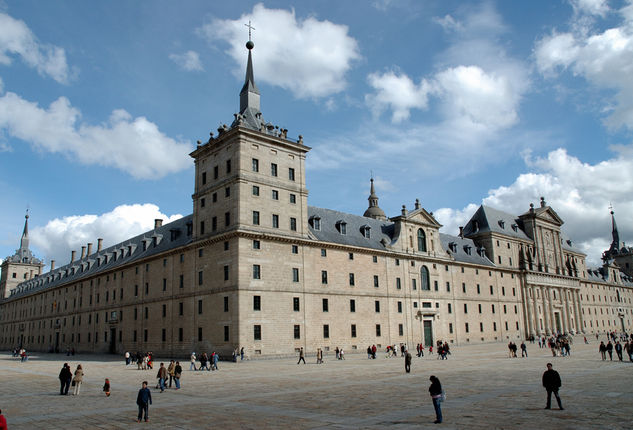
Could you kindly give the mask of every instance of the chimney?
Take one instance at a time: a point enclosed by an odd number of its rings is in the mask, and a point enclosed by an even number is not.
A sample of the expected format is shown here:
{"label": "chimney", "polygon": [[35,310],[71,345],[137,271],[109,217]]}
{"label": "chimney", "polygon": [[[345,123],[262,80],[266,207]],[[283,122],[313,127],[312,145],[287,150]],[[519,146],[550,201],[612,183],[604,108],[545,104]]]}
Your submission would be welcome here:
{"label": "chimney", "polygon": [[53,271],[55,268],[55,260],[51,260],[50,267],[50,271]]}
{"label": "chimney", "polygon": [[92,253],[92,243],[88,243],[87,246],[87,256],[91,255]]}
{"label": "chimney", "polygon": [[465,237],[463,235],[463,231],[464,227],[462,226],[460,226],[459,229],[459,237],[461,238]]}
{"label": "chimney", "polygon": [[81,249],[81,258],[79,259],[84,259],[86,255],[86,246],[82,246]]}
{"label": "chimney", "polygon": [[77,251],[73,250],[71,252],[71,259],[70,261],[71,263],[74,262],[76,256],[76,252]]}
{"label": "chimney", "polygon": [[98,238],[97,241],[97,252],[100,252],[102,249],[102,244],[103,240],[102,238]]}
{"label": "chimney", "polygon": [[155,219],[155,222],[154,229],[158,229],[158,228],[162,227],[163,220],[161,219]]}

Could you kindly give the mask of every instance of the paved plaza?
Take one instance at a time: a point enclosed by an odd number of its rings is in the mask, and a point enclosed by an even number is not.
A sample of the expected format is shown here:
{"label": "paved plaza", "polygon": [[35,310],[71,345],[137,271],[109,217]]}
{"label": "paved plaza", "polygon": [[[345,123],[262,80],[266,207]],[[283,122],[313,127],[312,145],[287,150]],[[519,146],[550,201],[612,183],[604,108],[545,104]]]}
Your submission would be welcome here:
{"label": "paved plaza", "polygon": [[[246,361],[237,363],[219,362],[219,371],[189,372],[189,357],[177,357],[183,366],[182,390],[155,390],[157,369],[161,360],[167,363],[168,359],[157,359],[154,370],[140,371],[131,365],[126,367],[123,357],[83,355],[67,357],[63,354],[34,354],[28,362],[22,363],[7,353],[0,354],[0,406],[11,428],[40,429],[220,428],[247,429],[286,428],[301,429],[428,428],[488,429],[493,428],[554,429],[633,429],[633,362],[601,361],[595,336],[587,346],[582,343],[582,337],[575,337],[571,358],[553,357],[548,349],[539,349],[537,344],[528,344],[529,358],[508,358],[505,344],[455,346],[448,361],[437,360],[435,355],[417,359],[414,354],[411,374],[404,373],[404,358],[387,358],[380,352],[375,360],[368,360],[366,354],[346,354],[346,361],[336,361],[332,352],[325,356],[325,364],[316,365],[314,355],[307,355],[307,365],[296,365],[297,358],[287,358]],[[559,411],[554,400],[552,410],[544,410],[546,394],[541,385],[541,376],[549,360],[562,377],[561,396],[565,410]],[[82,364],[85,374],[79,397],[60,396],[58,375],[63,362],[69,362],[73,371],[78,363]],[[443,404],[444,424],[434,425],[434,411],[428,392],[429,378],[432,374],[439,377],[447,394],[447,400]],[[143,379],[149,381],[154,402],[150,409],[150,423],[136,423],[136,395]],[[111,380],[112,394],[107,399],[101,390],[106,377]]]}

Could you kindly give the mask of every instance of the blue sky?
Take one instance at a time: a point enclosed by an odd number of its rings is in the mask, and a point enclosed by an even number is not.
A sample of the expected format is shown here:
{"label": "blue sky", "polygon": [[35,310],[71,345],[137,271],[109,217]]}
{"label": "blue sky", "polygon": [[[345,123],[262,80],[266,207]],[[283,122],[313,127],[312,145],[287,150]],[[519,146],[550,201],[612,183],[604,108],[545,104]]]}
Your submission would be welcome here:
{"label": "blue sky", "polygon": [[30,207],[31,246],[41,259],[67,264],[71,251],[103,236],[106,247],[151,228],[154,218],[174,219],[192,212],[193,164],[187,153],[237,112],[246,59],[247,21],[253,21],[254,69],[265,120],[288,129],[290,138],[300,135],[311,149],[307,159],[308,204],[358,214],[366,210],[370,175],[373,171],[380,205],[389,217],[398,215],[402,206],[413,207],[416,198],[444,224],[443,232],[455,234],[481,203],[518,215],[543,196],[565,221],[564,229],[595,264],[610,241],[609,205],[613,204],[622,240],[633,239],[633,8],[631,1],[577,0],[514,2],[415,1],[405,0],[285,2],[125,1],[100,2],[0,0],[0,258],[13,254],[19,243],[26,207]]}

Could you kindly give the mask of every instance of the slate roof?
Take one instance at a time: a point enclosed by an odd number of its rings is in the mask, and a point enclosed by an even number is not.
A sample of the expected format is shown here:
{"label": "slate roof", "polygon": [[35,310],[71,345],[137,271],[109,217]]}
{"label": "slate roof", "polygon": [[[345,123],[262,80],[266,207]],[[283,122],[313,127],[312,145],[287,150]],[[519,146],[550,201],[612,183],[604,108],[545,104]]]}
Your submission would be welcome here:
{"label": "slate roof", "polygon": [[[10,298],[18,297],[36,291],[48,289],[69,282],[81,280],[126,264],[185,245],[191,241],[190,226],[194,215],[189,215],[172,222],[92,254],[20,284],[11,291]],[[113,257],[116,252],[116,259]]]}
{"label": "slate roof", "polygon": [[[509,236],[524,240],[531,240],[523,230],[523,225],[517,216],[507,213],[485,205],[481,205],[469,221],[464,228],[464,235],[467,236],[482,232],[491,232]],[[474,224],[475,220],[479,222],[479,229],[476,231]]]}
{"label": "slate roof", "polygon": [[479,250],[473,240],[456,236],[440,233],[440,241],[443,249],[449,253],[456,261],[468,263],[477,264],[494,267],[495,265],[488,259],[483,250]]}
{"label": "slate roof", "polygon": [[[607,280],[605,276],[605,271],[603,267],[597,268],[587,268],[587,279],[592,282],[612,282],[612,280]],[[623,272],[619,272],[621,279],[624,286],[633,287],[633,277],[627,275]]]}

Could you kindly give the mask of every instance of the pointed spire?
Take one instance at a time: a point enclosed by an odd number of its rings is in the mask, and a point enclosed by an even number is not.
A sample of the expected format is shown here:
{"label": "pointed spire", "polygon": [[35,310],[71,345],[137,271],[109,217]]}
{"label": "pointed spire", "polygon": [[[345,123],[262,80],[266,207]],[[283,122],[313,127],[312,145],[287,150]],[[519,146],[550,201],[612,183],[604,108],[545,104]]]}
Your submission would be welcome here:
{"label": "pointed spire", "polygon": [[251,52],[254,46],[255,45],[250,39],[246,44],[248,51],[248,57],[245,80],[243,87],[240,93],[240,114],[244,114],[246,110],[250,108],[258,112],[260,111],[260,93],[255,83],[253,69]]}
{"label": "pointed spire", "polygon": [[20,249],[21,251],[26,250],[28,250],[29,246],[28,227],[28,220],[29,216],[28,213],[28,209],[27,212],[25,216],[25,223],[23,233],[21,239]]}
{"label": "pointed spire", "polygon": [[610,251],[618,251],[620,247],[619,236],[619,234],[616,223],[613,210],[611,210],[612,224],[612,243],[610,249]]}
{"label": "pointed spire", "polygon": [[375,192],[373,176],[370,180],[371,185],[370,186],[370,196],[368,197],[369,203],[369,207],[365,212],[363,216],[378,219],[386,220],[387,218],[384,212],[378,205],[378,197]]}

